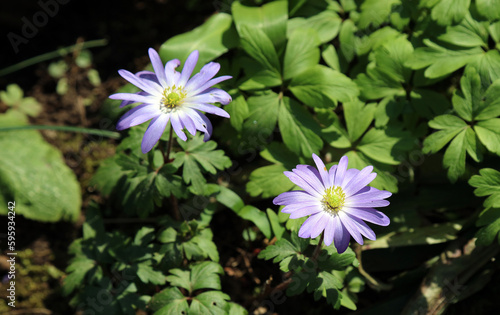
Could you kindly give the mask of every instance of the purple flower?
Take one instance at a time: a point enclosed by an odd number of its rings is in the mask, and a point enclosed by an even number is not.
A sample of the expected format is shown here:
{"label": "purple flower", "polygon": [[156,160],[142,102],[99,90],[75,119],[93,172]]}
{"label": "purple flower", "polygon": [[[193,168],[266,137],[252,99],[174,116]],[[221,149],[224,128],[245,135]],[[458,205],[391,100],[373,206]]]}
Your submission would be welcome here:
{"label": "purple flower", "polygon": [[208,63],[196,74],[190,79],[191,74],[196,65],[199,55],[198,51],[192,52],[187,59],[181,73],[174,70],[180,65],[180,61],[176,59],[169,61],[164,67],[158,53],[150,47],[149,54],[154,71],[142,71],[135,74],[123,69],[118,71],[124,79],[143,90],[137,93],[119,93],[111,95],[111,99],[123,100],[121,107],[134,103],[143,103],[128,111],[117,123],[117,130],[123,130],[151,120],[143,138],[141,148],[143,153],[149,152],[161,137],[169,121],[178,137],[186,142],[187,137],[183,130],[185,128],[192,136],[199,130],[205,133],[204,141],[209,140],[212,130],[212,126],[209,120],[201,111],[229,118],[229,114],[222,109],[211,104],[217,102],[226,105],[232,101],[229,94],[223,90],[211,87],[218,83],[231,78],[231,76],[224,76],[213,78],[220,69],[220,64],[213,62]]}
{"label": "purple flower", "polygon": [[363,244],[362,235],[371,240],[375,240],[376,236],[373,231],[364,221],[387,227],[390,222],[388,217],[373,207],[384,207],[389,205],[389,201],[383,199],[390,197],[392,193],[366,186],[376,178],[376,173],[372,173],[373,167],[369,166],[360,171],[356,169],[347,169],[349,159],[343,155],[338,165],[333,165],[328,172],[323,162],[317,155],[313,154],[313,158],[318,169],[307,165],[299,165],[290,172],[283,172],[292,182],[304,190],[293,191],[282,193],[273,200],[274,205],[286,205],[282,210],[282,212],[291,214],[289,218],[294,219],[310,215],[300,228],[298,235],[303,238],[317,238],[324,230],[324,242],[328,247],[333,241],[339,253],[343,253],[348,247],[351,235],[358,244]]}

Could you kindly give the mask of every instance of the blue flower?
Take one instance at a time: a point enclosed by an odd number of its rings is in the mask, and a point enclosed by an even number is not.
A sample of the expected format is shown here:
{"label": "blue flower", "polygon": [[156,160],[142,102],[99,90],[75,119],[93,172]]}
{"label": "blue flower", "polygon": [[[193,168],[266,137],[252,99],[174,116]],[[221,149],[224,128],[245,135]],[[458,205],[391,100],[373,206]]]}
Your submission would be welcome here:
{"label": "blue flower", "polygon": [[143,153],[149,152],[160,139],[169,121],[178,137],[185,141],[187,137],[183,130],[185,128],[190,134],[195,135],[197,129],[205,133],[204,141],[209,140],[212,130],[212,126],[209,120],[201,111],[229,118],[229,114],[222,109],[211,104],[217,102],[227,106],[231,101],[231,96],[226,92],[211,86],[231,78],[231,76],[214,77],[220,69],[220,64],[213,62],[206,64],[198,73],[191,77],[192,72],[196,65],[199,55],[198,51],[192,52],[187,59],[181,73],[174,70],[181,64],[178,59],[170,60],[164,67],[158,53],[150,47],[149,54],[154,71],[142,71],[135,74],[123,69],[118,71],[124,79],[143,90],[137,93],[117,93],[110,96],[111,99],[123,100],[121,107],[134,103],[142,103],[129,111],[117,122],[117,130],[123,130],[151,120],[142,141],[141,148]]}
{"label": "blue flower", "polygon": [[282,193],[272,201],[277,205],[285,205],[281,212],[290,213],[291,219],[309,216],[300,229],[298,235],[303,238],[317,238],[324,230],[324,242],[328,247],[333,241],[339,253],[343,253],[347,249],[351,235],[358,244],[363,244],[363,236],[373,241],[377,238],[373,231],[364,221],[383,226],[389,225],[390,221],[388,217],[373,207],[384,207],[389,205],[389,201],[383,200],[393,195],[389,192],[366,186],[376,178],[376,173],[372,173],[373,167],[369,166],[361,170],[353,169],[347,169],[348,159],[345,155],[340,159],[339,164],[331,167],[328,172],[323,162],[317,155],[313,154],[313,158],[318,169],[307,165],[299,165],[290,172],[285,172],[286,176],[295,184],[303,189],[303,191],[293,191]]}

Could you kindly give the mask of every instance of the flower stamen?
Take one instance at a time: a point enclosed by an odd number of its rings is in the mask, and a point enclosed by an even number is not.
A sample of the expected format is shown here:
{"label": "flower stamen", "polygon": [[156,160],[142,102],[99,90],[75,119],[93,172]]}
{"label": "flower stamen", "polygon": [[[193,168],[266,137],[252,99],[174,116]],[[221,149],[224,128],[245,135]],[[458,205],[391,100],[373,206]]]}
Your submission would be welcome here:
{"label": "flower stamen", "polygon": [[323,206],[323,210],[331,215],[337,215],[342,209],[345,203],[345,194],[340,186],[333,186],[326,189],[322,201]]}
{"label": "flower stamen", "polygon": [[174,85],[171,87],[166,88],[163,92],[163,96],[160,103],[160,110],[164,113],[169,113],[173,111],[182,104],[183,101],[187,94],[182,87],[177,87]]}

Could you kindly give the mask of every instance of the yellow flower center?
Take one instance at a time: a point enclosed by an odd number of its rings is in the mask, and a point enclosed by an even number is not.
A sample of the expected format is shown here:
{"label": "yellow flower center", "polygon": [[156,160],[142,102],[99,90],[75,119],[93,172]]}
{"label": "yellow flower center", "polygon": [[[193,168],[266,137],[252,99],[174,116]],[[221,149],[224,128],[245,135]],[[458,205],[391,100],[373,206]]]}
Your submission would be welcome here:
{"label": "yellow flower center", "polygon": [[183,90],[183,87],[176,87],[174,84],[173,86],[168,88],[163,91],[163,96],[161,100],[160,106],[160,110],[165,113],[169,113],[182,104],[183,101],[186,96],[187,93]]}
{"label": "yellow flower center", "polygon": [[341,211],[345,203],[345,194],[340,186],[333,186],[326,189],[322,201],[323,206],[323,210],[332,215],[337,215],[339,211]]}

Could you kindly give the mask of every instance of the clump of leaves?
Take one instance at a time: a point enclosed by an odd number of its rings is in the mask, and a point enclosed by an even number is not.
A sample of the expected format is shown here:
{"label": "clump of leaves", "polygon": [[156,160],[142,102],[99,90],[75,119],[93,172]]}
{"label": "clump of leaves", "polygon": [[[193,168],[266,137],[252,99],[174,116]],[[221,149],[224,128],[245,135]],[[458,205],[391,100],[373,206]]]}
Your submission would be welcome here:
{"label": "clump of leaves", "polygon": [[0,100],[8,106],[10,110],[14,110],[29,116],[34,117],[38,116],[42,109],[41,105],[35,98],[31,97],[24,97],[24,93],[22,89],[16,84],[9,84],[5,91],[0,91]]}

